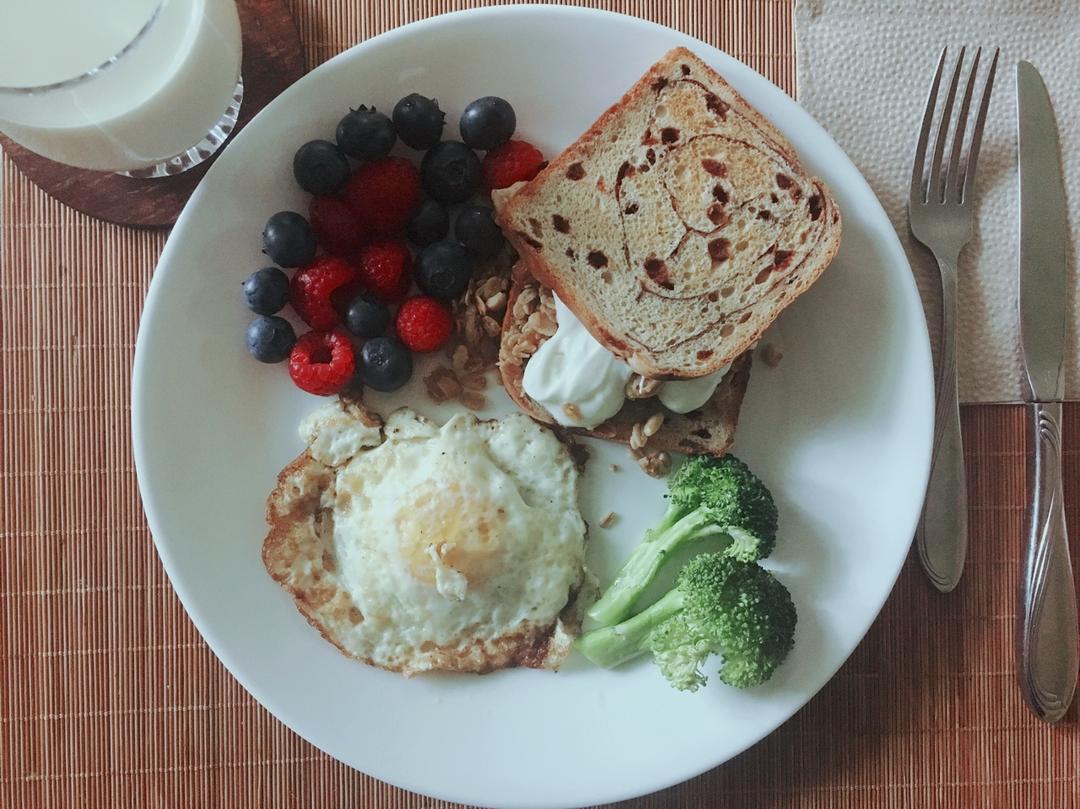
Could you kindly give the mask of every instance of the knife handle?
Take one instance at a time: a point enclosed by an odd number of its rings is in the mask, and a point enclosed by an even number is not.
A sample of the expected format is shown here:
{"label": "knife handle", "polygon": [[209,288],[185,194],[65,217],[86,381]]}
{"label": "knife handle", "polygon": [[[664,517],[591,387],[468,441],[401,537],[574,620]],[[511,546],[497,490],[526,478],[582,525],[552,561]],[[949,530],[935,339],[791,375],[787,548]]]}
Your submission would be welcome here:
{"label": "knife handle", "polygon": [[967,514],[966,481],[959,409],[955,341],[957,285],[956,261],[947,261],[938,256],[942,279],[942,339],[936,388],[935,429],[931,469],[920,527],[916,536],[916,544],[920,560],[928,578],[941,593],[953,590],[959,582],[965,562],[967,547]]}
{"label": "knife handle", "polygon": [[1029,467],[1030,484],[1029,539],[1022,588],[1021,630],[1019,644],[1021,690],[1028,704],[1037,715],[1049,722],[1056,722],[1064,716],[1074,696],[1080,659],[1076,597],[1073,580],[1064,510],[1061,456],[1061,436],[1062,404],[1058,402],[1031,404],[1034,452]]}

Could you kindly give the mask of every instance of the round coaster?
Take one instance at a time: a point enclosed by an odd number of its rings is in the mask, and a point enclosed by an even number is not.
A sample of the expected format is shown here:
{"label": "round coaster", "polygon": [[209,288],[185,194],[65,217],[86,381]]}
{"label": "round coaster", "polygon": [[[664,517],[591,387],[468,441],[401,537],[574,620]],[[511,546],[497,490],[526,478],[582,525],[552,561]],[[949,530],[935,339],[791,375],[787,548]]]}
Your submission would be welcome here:
{"label": "round coaster", "polygon": [[[115,174],[69,167],[40,156],[0,135],[3,151],[28,178],[55,199],[85,214],[117,224],[147,228],[163,228],[173,224],[196,186],[221,150],[193,169],[173,177],[154,179],[136,179]],[[305,72],[302,46],[294,20],[284,0],[236,0],[243,34],[242,75],[244,83],[244,96],[234,134],[261,109]]]}

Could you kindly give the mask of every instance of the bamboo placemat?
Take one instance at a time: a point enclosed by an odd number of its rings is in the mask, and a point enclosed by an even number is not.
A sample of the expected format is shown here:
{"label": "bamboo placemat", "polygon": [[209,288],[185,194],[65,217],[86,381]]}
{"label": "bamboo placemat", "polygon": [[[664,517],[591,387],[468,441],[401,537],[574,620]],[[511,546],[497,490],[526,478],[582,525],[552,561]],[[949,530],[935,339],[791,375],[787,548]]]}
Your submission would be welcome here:
{"label": "bamboo placemat", "polygon": [[[448,805],[389,787],[333,762],[279,724],[246,694],[210,653],[180,607],[156,557],[139,503],[129,437],[130,372],[138,315],[164,235],[107,226],[65,209],[34,188],[5,159],[0,165],[0,554],[0,808],[89,807],[313,807],[431,809]],[[1060,727],[1046,727],[1026,712],[1015,684],[1012,649],[1025,494],[1026,425],[1021,407],[967,407],[963,415],[971,486],[971,556],[959,591],[945,597],[933,591],[910,560],[878,622],[844,668],[803,711],[759,745],[721,768],[671,790],[623,805],[630,807],[1068,807],[1080,805],[1080,742],[1074,710]],[[671,24],[729,51],[791,91],[794,79],[790,0],[682,0],[668,3],[614,0],[589,3]],[[475,4],[457,1],[291,0],[311,66],[382,30],[433,14]],[[1080,405],[1066,407],[1067,513],[1080,533]]]}

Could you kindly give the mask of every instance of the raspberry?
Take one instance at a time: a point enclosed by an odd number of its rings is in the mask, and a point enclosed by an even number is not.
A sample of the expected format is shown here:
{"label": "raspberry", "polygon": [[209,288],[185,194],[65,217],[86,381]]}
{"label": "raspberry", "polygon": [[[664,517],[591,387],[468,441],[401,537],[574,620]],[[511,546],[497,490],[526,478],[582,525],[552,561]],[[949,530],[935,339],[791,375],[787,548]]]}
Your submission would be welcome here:
{"label": "raspberry", "polygon": [[338,328],[328,332],[312,331],[305,334],[298,339],[289,356],[289,373],[295,384],[303,390],[318,395],[331,395],[340,391],[355,375],[355,353],[353,345],[347,334]]}
{"label": "raspberry", "polygon": [[365,243],[367,234],[350,207],[343,201],[334,197],[324,196],[312,197],[309,209],[309,221],[319,243],[327,252],[340,256],[350,256]]}
{"label": "raspberry", "polygon": [[401,301],[407,294],[411,285],[412,257],[404,242],[396,241],[376,241],[360,250],[356,258],[359,278],[368,292],[383,303],[391,303]]}
{"label": "raspberry", "polygon": [[404,300],[396,314],[395,327],[399,338],[406,347],[415,352],[429,352],[437,350],[446,342],[453,330],[453,319],[448,309],[435,298],[428,296],[417,296]]}
{"label": "raspberry", "polygon": [[356,270],[342,259],[328,256],[319,256],[312,263],[297,271],[291,281],[290,300],[294,309],[301,319],[315,330],[327,330],[337,325],[342,321],[339,311],[360,289],[360,279]]}
{"label": "raspberry", "polygon": [[345,186],[343,193],[345,201],[351,206],[363,226],[377,235],[392,236],[402,232],[421,199],[419,171],[411,162],[401,157],[388,157],[373,162],[362,164],[353,174]]}
{"label": "raspberry", "polygon": [[543,166],[545,161],[541,152],[528,142],[512,140],[487,153],[482,162],[482,173],[485,187],[491,190],[505,188],[517,182],[530,180],[534,178]]}

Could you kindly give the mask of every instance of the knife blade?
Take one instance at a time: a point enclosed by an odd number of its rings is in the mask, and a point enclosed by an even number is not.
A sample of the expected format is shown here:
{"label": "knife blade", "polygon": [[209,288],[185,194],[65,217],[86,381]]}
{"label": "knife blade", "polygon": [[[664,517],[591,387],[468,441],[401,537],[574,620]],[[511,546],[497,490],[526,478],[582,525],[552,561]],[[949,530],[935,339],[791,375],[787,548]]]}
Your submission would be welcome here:
{"label": "knife blade", "polygon": [[1064,352],[1066,317],[1066,275],[1068,232],[1064,181],[1061,168],[1058,134],[1049,94],[1039,73],[1029,62],[1020,61],[1017,68],[1020,211],[1020,322],[1028,401],[1060,401],[1064,393]]}
{"label": "knife blade", "polygon": [[1022,353],[1034,451],[1029,468],[1029,537],[1021,590],[1021,616],[1018,646],[1021,691],[1033,712],[1053,723],[1064,716],[1075,694],[1080,655],[1076,598],[1069,555],[1061,466],[1061,433],[1066,315],[1068,222],[1058,134],[1052,104],[1045,84],[1033,65],[1021,60],[1016,71],[1020,202],[1019,307]]}

